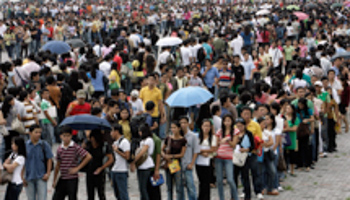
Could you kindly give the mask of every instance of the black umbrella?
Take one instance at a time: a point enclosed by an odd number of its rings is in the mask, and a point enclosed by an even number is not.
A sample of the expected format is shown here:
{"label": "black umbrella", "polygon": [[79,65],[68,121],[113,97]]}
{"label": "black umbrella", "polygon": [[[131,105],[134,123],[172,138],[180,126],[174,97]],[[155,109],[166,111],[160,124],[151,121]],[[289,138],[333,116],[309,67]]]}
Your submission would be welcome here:
{"label": "black umbrella", "polygon": [[307,9],[315,9],[319,6],[318,5],[313,3],[308,3],[310,4],[306,4],[305,7]]}

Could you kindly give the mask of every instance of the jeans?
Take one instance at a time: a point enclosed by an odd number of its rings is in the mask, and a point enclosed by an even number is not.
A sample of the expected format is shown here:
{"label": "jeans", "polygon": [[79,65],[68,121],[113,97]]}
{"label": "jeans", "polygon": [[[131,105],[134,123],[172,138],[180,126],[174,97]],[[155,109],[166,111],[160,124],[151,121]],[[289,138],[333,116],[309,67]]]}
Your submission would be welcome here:
{"label": "jeans", "polygon": [[99,173],[101,174],[95,175],[91,173],[87,173],[86,179],[87,191],[88,196],[88,200],[94,200],[95,198],[95,189],[96,189],[98,194],[99,200],[104,200],[106,199],[105,192],[105,173],[103,172]]}
{"label": "jeans", "polygon": [[182,19],[175,19],[175,28],[178,28],[182,26]]}
{"label": "jeans", "polygon": [[231,196],[233,199],[237,200],[239,199],[238,196],[236,185],[234,182],[233,177],[234,169],[233,164],[231,159],[227,160],[216,158],[215,161],[215,167],[217,179],[217,182],[219,197],[220,200],[225,200],[223,182],[223,169],[225,168],[226,175],[228,184],[229,184]]}
{"label": "jeans", "polygon": [[47,182],[41,179],[33,179],[35,180],[31,180],[27,181],[26,193],[28,200],[46,200],[47,198]]}
{"label": "jeans", "polygon": [[250,168],[252,175],[253,179],[253,183],[254,189],[255,194],[257,194],[261,193],[263,188],[262,187],[262,164],[258,161],[257,157],[258,158],[256,154],[252,154],[251,156],[250,163]]}
{"label": "jeans", "polygon": [[[187,169],[183,171],[186,184],[187,191],[187,195],[189,200],[195,200],[197,199],[196,188],[194,184],[193,171],[191,170],[187,170]],[[183,192],[183,199],[185,199],[185,195]]]}
{"label": "jeans", "polygon": [[8,56],[8,58],[13,59],[13,45],[8,46],[6,45],[5,44],[5,48],[7,52]]}
{"label": "jeans", "polygon": [[53,196],[53,200],[65,200],[66,196],[68,196],[68,199],[71,200],[77,200],[78,184],[78,178],[74,178],[76,179],[67,179],[69,180],[59,179],[59,180],[56,186],[56,188]]}
{"label": "jeans", "polygon": [[14,51],[17,59],[22,58],[21,51],[22,51],[21,48],[21,42],[17,42],[14,47]]}
{"label": "jeans", "polygon": [[210,188],[211,176],[208,175],[213,173],[212,170],[211,166],[202,166],[196,165],[196,170],[199,181],[199,192],[198,199],[203,200],[210,200]]}
{"label": "jeans", "polygon": [[149,197],[147,189],[148,182],[150,181],[150,177],[151,171],[149,169],[145,170],[142,170],[138,169],[137,172],[138,183],[139,187],[140,195],[140,200],[149,200]]}
{"label": "jeans", "polygon": [[42,138],[49,143],[50,146],[52,146],[56,141],[54,134],[54,128],[52,124],[51,123],[45,124],[41,123],[42,131]]}
{"label": "jeans", "polygon": [[23,187],[23,184],[20,184],[18,185],[14,183],[9,183],[7,186],[6,192],[4,200],[18,200]]}
{"label": "jeans", "polygon": [[[269,152],[264,152],[264,162],[263,160],[264,166],[264,172],[267,172],[262,175],[266,175],[264,177],[264,187],[266,184],[267,190],[268,192],[273,191],[271,190],[275,189],[274,184],[276,174],[275,159],[276,156],[272,158],[270,158],[269,154],[268,156]],[[272,153],[274,154],[273,151]]]}
{"label": "jeans", "polygon": [[126,172],[113,172],[112,170],[111,174],[111,178],[113,183],[113,187],[115,195],[115,197],[119,200],[129,200],[128,191],[128,173]]}
{"label": "jeans", "polygon": [[184,192],[184,187],[182,177],[182,173],[183,172],[179,171],[173,174],[172,173],[171,175],[169,170],[166,170],[166,179],[168,198],[166,199],[171,200],[173,200],[173,183],[175,180],[176,190],[176,194],[177,200],[183,200]]}
{"label": "jeans", "polygon": [[161,33],[165,32],[167,29],[167,21],[161,21],[160,32]]}

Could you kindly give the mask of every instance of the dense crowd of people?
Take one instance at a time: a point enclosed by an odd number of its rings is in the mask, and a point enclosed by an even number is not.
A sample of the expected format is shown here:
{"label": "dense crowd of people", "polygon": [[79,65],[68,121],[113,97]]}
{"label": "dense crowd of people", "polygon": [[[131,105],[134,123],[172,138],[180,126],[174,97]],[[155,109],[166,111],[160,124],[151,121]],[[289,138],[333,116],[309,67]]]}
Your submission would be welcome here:
{"label": "dense crowd of people", "polygon": [[[86,174],[87,195],[89,200],[95,199],[95,188],[100,199],[106,199],[105,188],[109,181],[112,186],[117,200],[130,200],[128,189],[128,172],[136,172],[141,200],[152,200],[161,199],[161,187],[167,187],[167,199],[209,200],[211,188],[217,188],[220,200],[225,200],[224,184],[228,184],[229,198],[250,200],[253,192],[258,199],[264,199],[264,195],[279,195],[283,190],[280,184],[286,176],[295,177],[302,171],[312,173],[319,159],[337,151],[336,135],[349,130],[347,115],[350,97],[348,58],[350,58],[350,47],[348,19],[348,4],[308,3],[237,3],[229,1],[220,1],[216,3],[200,2],[141,2],[76,3],[4,3],[1,7],[0,35],[1,49],[7,53],[8,59],[2,57],[0,81],[1,90],[0,135],[0,182],[4,182],[4,175],[10,175],[4,200],[17,200],[24,187],[27,199],[47,199],[48,179],[53,178],[54,200],[78,199],[78,172]],[[175,92],[189,86],[204,88],[212,93],[214,98],[202,104],[186,108],[169,106],[165,101]],[[86,114],[107,120],[112,130],[74,130],[68,126],[58,126],[66,117]],[[80,47],[70,46],[71,50],[61,54],[40,48],[50,41],[66,41],[78,38],[84,45]],[[175,45],[157,45],[158,40],[166,38],[179,38],[183,42]],[[198,188],[193,177],[198,176]],[[238,187],[241,183],[243,189],[240,194]]]}

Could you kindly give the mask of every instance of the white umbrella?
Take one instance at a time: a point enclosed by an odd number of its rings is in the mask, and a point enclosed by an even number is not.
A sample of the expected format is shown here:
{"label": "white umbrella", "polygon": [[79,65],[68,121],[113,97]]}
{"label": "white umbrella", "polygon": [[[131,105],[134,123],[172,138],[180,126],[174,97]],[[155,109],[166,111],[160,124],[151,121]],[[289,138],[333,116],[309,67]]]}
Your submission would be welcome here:
{"label": "white umbrella", "polygon": [[156,46],[161,46],[159,47],[168,46],[175,46],[181,44],[183,42],[182,39],[181,39],[177,37],[164,37],[166,38],[159,39],[156,44]]}
{"label": "white umbrella", "polygon": [[256,11],[256,15],[267,15],[271,12],[269,10],[265,9],[261,10],[260,9],[257,13]]}

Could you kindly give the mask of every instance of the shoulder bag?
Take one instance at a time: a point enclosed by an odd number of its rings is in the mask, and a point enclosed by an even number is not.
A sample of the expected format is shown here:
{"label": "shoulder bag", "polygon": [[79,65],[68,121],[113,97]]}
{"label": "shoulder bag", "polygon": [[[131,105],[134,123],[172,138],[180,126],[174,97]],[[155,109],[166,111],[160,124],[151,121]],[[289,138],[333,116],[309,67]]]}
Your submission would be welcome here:
{"label": "shoulder bag", "polygon": [[248,153],[246,152],[242,152],[244,153],[234,150],[233,153],[232,161],[234,165],[239,166],[237,167],[241,167],[245,165],[246,160],[248,156]]}
{"label": "shoulder bag", "polygon": [[20,134],[25,134],[25,128],[23,124],[18,118],[19,117],[15,117],[12,122],[11,125],[12,130],[18,132]]}

